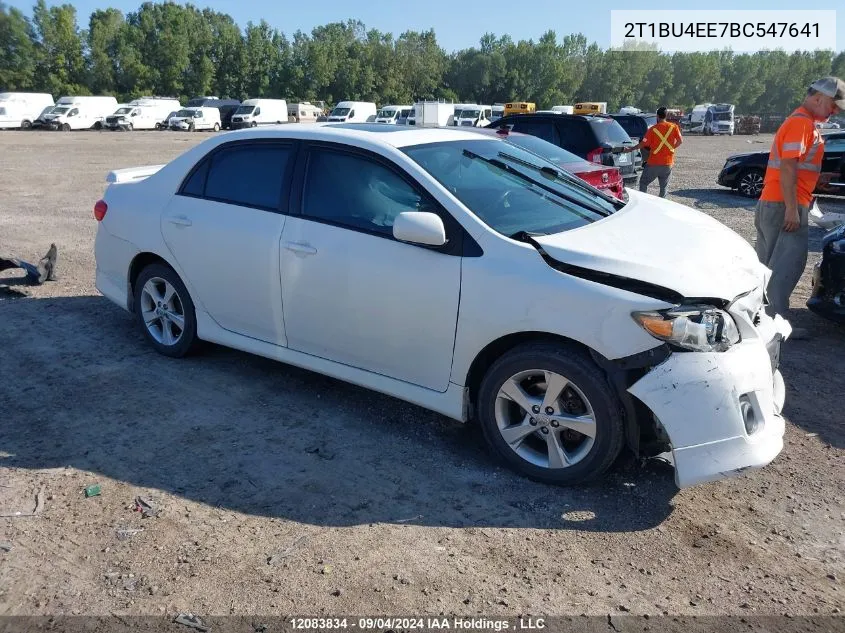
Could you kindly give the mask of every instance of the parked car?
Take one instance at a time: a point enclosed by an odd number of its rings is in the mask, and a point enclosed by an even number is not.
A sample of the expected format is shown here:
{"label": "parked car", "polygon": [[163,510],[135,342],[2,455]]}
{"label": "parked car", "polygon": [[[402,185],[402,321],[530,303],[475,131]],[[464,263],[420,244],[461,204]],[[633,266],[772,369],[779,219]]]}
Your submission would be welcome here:
{"label": "parked car", "polygon": [[169,123],[170,119],[174,117],[178,114],[178,110],[169,113],[163,120],[156,124],[156,130],[169,130]]}
{"label": "parked car", "polygon": [[594,187],[621,200],[625,199],[624,183],[618,170],[613,167],[604,166],[589,162],[566,150],[535,136],[510,131],[507,127],[499,129],[476,128],[478,133],[488,135],[495,135],[503,138],[508,142],[536,154],[579,178]]}
{"label": "parked car", "polygon": [[617,121],[605,116],[554,114],[534,114],[530,116],[514,115],[505,116],[487,126],[498,129],[508,125],[514,131],[537,136],[594,163],[617,168],[626,182],[637,179],[632,153],[622,153],[622,148],[635,144]]}
{"label": "parked car", "polygon": [[53,96],[47,93],[0,92],[0,129],[30,129],[37,118],[43,117],[47,108],[54,105]]}
{"label": "parked car", "polygon": [[[722,169],[716,178],[718,184],[732,189],[749,198],[759,198],[763,188],[763,181],[770,152],[770,149],[761,151],[728,156]],[[814,193],[818,195],[845,195],[845,132],[830,132],[824,134],[824,156],[819,179]]]}
{"label": "parked car", "polygon": [[56,105],[50,113],[43,115],[47,127],[51,129],[65,131],[91,129],[102,129],[106,117],[118,108],[116,97],[104,96],[64,96],[57,101]]}
{"label": "parked car", "polygon": [[274,125],[288,122],[288,112],[286,99],[249,99],[242,102],[232,115],[230,127],[235,130],[243,128],[257,127],[263,125]]}
{"label": "parked car", "polygon": [[204,106],[198,107],[185,108],[177,112],[175,116],[170,118],[169,125],[172,130],[191,131],[211,130],[215,132],[221,130],[220,108]]}
{"label": "parked car", "polygon": [[202,339],[292,364],[411,402],[460,421],[477,420],[492,452],[520,473],[546,483],[571,484],[600,476],[626,445],[644,456],[671,450],[679,487],[727,477],[770,463],[783,448],[785,386],[778,368],[780,342],[792,332],[787,322],[764,312],[764,292],[769,273],[745,239],[703,212],[632,190],[627,204],[562,176],[553,164],[503,139],[462,130],[405,128],[380,124],[277,126],[216,135],[194,146],[167,164],[111,171],[103,199],[96,202],[96,286],[107,298],[133,313],[146,342],[164,356],[183,357]]}
{"label": "parked car", "polygon": [[221,99],[217,97],[197,97],[188,101],[186,108],[205,107],[213,107],[219,110],[220,125],[222,129],[231,129],[231,118],[241,104],[239,100],[235,99]]}
{"label": "parked car", "polygon": [[815,265],[813,270],[811,295],[806,304],[811,311],[823,317],[839,323],[845,323],[845,223],[835,228],[826,234],[822,241],[822,257]]}

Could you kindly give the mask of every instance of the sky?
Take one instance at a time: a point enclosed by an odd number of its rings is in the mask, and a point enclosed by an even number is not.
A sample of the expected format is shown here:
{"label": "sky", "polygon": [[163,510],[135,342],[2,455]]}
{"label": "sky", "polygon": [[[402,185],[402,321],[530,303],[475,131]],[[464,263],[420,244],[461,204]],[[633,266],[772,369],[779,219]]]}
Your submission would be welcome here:
{"label": "sky", "polygon": [[[572,33],[583,33],[591,43],[595,41],[605,48],[610,45],[610,9],[676,10],[681,9],[735,9],[754,10],[835,9],[844,5],[836,1],[795,3],[782,0],[745,0],[741,3],[712,1],[698,4],[666,0],[641,0],[637,2],[608,0],[597,3],[586,0],[571,0],[522,3],[518,0],[482,0],[478,5],[452,0],[313,0],[302,2],[285,2],[277,0],[194,0],[193,4],[230,14],[242,28],[250,21],[257,22],[263,19],[290,37],[298,29],[308,33],[316,26],[349,19],[359,19],[369,28],[375,28],[398,36],[402,31],[434,29],[439,43],[448,52],[475,46],[484,33],[507,34],[515,41],[532,39],[536,40],[547,30],[554,29],[559,37]],[[86,27],[89,14],[96,9],[115,7],[126,13],[137,9],[143,0],[47,0],[48,5],[70,2],[77,8],[80,27]],[[837,17],[837,51],[845,50],[845,9]],[[15,6],[30,16],[34,0],[2,0],[8,5]]]}

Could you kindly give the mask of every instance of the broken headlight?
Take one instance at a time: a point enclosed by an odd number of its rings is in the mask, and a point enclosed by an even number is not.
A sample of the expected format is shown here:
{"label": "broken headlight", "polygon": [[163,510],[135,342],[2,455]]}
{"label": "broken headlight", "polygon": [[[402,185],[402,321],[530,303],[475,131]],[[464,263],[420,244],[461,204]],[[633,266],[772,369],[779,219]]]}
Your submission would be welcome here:
{"label": "broken headlight", "polygon": [[690,351],[717,352],[725,351],[740,340],[740,335],[733,317],[725,311],[709,305],[687,305],[664,310],[637,312],[632,313],[633,318],[651,335],[668,343],[676,349]]}

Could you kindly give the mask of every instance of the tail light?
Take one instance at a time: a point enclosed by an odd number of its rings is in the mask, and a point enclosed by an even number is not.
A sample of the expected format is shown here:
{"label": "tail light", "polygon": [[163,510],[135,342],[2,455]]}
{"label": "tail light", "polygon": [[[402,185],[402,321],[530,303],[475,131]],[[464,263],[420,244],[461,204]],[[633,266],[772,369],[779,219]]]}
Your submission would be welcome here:
{"label": "tail light", "polygon": [[587,153],[586,160],[598,164],[603,164],[602,157],[605,150],[601,146]]}
{"label": "tail light", "polygon": [[108,207],[107,203],[101,199],[96,202],[94,206],[94,216],[97,221],[102,221],[107,213]]}

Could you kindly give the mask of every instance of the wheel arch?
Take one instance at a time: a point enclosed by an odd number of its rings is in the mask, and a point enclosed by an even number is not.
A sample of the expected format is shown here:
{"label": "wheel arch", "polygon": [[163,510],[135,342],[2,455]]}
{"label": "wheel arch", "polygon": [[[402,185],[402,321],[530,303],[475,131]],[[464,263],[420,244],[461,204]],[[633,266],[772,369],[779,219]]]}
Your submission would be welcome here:
{"label": "wheel arch", "polygon": [[130,263],[128,275],[128,288],[127,305],[130,312],[134,312],[134,307],[135,285],[140,274],[143,269],[152,264],[161,264],[171,269],[180,279],[184,284],[184,280],[173,265],[164,258],[155,253],[149,252],[143,252],[136,255]]}
{"label": "wheel arch", "polygon": [[582,342],[561,335],[539,331],[506,334],[491,342],[477,354],[470,365],[464,384],[466,392],[465,417],[468,421],[476,418],[478,395],[483,378],[495,360],[518,346],[534,343],[549,343],[567,346],[586,354],[603,373],[610,387],[615,390],[622,403],[622,414],[625,431],[626,445],[636,454],[641,454],[641,447],[652,453],[652,446],[660,444],[660,434],[650,410],[626,389],[653,367],[663,362],[671,353],[667,345],[663,344],[649,350],[621,359],[609,359]]}

